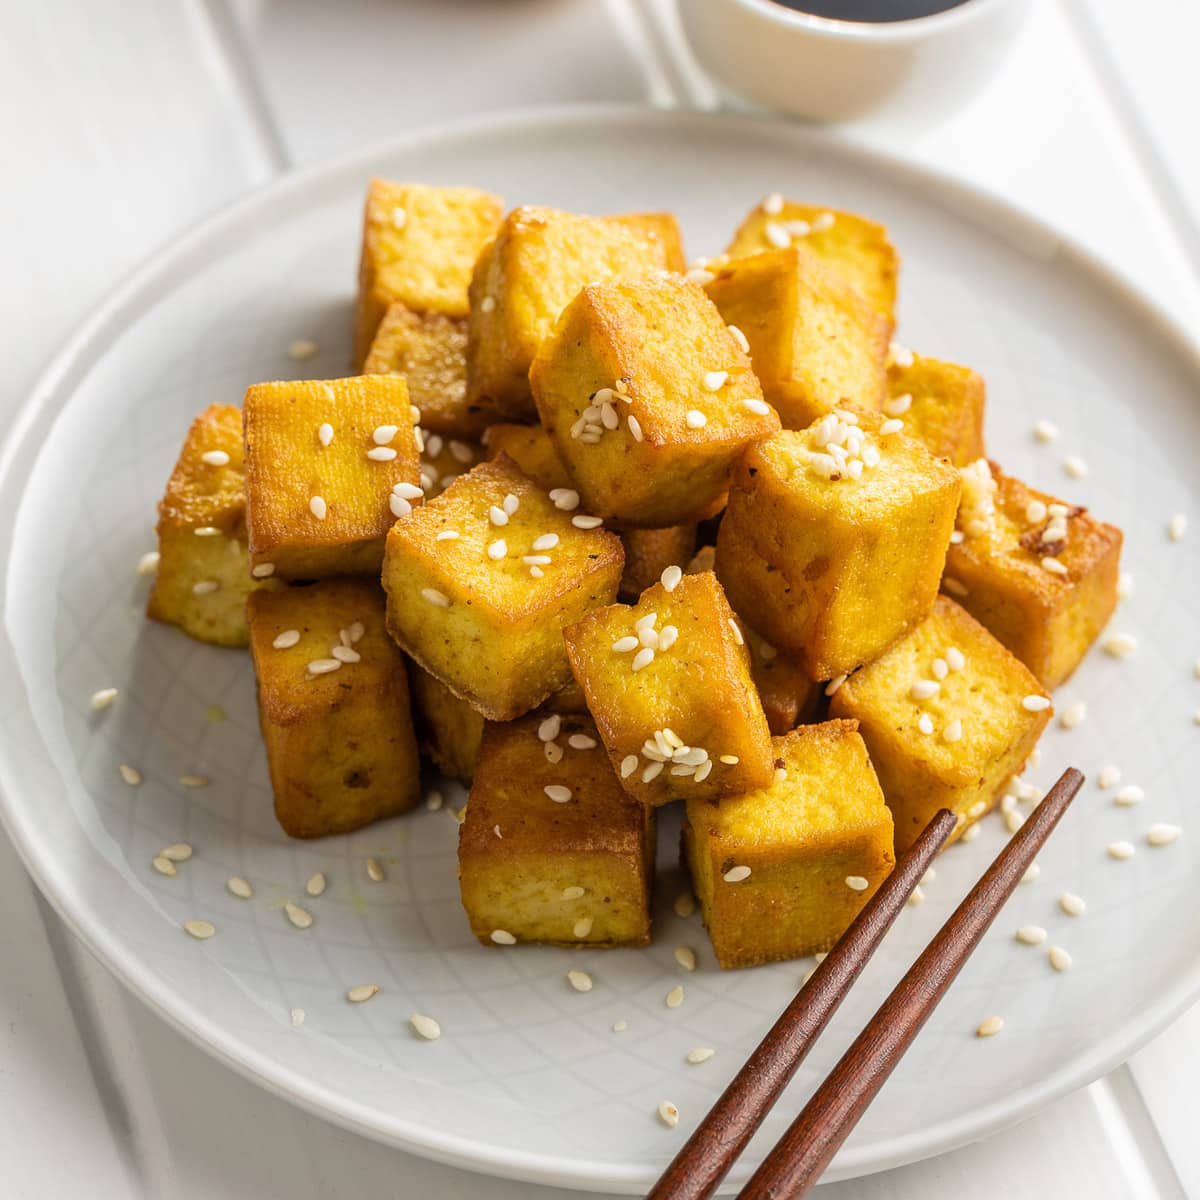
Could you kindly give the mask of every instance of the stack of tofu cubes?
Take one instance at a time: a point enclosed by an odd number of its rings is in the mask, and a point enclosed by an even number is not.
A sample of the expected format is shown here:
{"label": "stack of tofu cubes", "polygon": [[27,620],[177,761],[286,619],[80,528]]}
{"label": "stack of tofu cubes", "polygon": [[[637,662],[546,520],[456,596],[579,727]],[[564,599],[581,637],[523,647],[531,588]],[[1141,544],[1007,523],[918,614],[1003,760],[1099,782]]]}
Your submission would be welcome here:
{"label": "stack of tofu cubes", "polygon": [[483,944],[640,945],[650,941],[658,807],[684,805],[682,851],[720,966],[740,967],[829,949],[939,807],[956,812],[959,834],[990,810],[1025,763],[1051,714],[1049,691],[1070,674],[1113,611],[1121,533],[1007,476],[983,456],[984,382],[973,370],[903,351],[892,342],[898,259],[883,227],[865,218],[769,198],[744,221],[724,255],[688,270],[675,218],[659,212],[600,217],[503,204],[485,191],[375,181],[367,195],[355,330],[355,376],[252,385],[241,409],[216,404],[194,422],[159,511],[160,567],[148,614],[209,642],[252,649],[277,818],[289,835],[311,838],[350,830],[417,804],[422,756],[472,788],[459,832],[460,891],[472,930]]}

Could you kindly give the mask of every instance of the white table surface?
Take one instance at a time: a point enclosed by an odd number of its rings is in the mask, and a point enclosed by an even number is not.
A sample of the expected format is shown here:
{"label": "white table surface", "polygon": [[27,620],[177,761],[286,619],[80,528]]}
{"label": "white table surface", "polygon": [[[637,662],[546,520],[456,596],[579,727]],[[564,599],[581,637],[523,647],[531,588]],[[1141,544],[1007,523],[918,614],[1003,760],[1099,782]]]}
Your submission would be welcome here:
{"label": "white table surface", "polygon": [[[704,107],[731,104],[696,67],[683,45],[672,0],[10,0],[0,13],[0,144],[5,152],[0,207],[0,328],[6,333],[0,414],[20,404],[44,361],[97,299],[144,257],[202,215],[291,167],[438,121],[507,107],[604,100]],[[309,1198],[374,1196],[554,1200],[570,1193],[481,1178],[402,1154],[325,1124],[254,1087],[206,1056],[132,998],[74,941],[35,890],[0,833],[0,1193],[6,1197]],[[1035,12],[1003,73],[970,103],[932,128],[903,128],[880,116],[848,127],[849,137],[896,148],[996,191],[1073,232],[1200,330],[1200,163],[1193,129],[1200,91],[1191,51],[1200,28],[1195,0],[1035,0]],[[1112,1074],[1004,1133],[936,1160],[821,1190],[827,1200],[1166,1197],[1199,1196],[1200,1010],[1192,1011]]]}

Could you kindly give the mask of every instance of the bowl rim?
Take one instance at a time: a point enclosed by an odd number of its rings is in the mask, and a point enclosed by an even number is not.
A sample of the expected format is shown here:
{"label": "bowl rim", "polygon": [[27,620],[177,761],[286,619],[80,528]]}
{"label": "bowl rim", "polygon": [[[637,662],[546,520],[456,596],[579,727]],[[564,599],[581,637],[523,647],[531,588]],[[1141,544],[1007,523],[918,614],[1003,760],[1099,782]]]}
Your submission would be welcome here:
{"label": "bowl rim", "polygon": [[924,16],[892,21],[868,22],[830,18],[792,9],[776,0],[723,0],[729,6],[738,8],[757,19],[780,25],[797,34],[818,40],[843,43],[873,43],[888,44],[917,42],[951,33],[996,11],[1005,4],[1016,5],[1021,0],[958,0],[954,7]]}

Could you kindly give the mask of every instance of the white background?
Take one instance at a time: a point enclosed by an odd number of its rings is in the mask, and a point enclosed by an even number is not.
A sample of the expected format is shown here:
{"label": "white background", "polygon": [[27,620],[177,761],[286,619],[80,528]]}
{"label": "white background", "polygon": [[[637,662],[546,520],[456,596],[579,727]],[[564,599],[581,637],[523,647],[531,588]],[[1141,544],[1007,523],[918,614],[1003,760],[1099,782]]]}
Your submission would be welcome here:
{"label": "white background", "polygon": [[[0,330],[5,335],[0,413],[19,406],[42,365],[94,303],[141,260],[201,216],[290,168],[438,121],[510,107],[601,100],[707,107],[729,104],[686,55],[671,0],[6,0],[0,7]],[[6,1197],[311,1198],[365,1196],[554,1200],[568,1193],[491,1181],[412,1158],[335,1129],[258,1090],[209,1059],[128,996],[81,949],[35,893],[9,845],[0,834],[0,1191]],[[1034,12],[1001,77],[933,128],[902,128],[882,117],[851,125],[848,136],[901,151],[995,190],[1072,232],[1200,329],[1200,164],[1194,127],[1200,96],[1192,50],[1200,33],[1200,6],[1189,0],[1034,0]],[[822,1190],[826,1200],[1163,1197],[1200,1196],[1200,1084],[1188,1067],[1200,1063],[1200,1016],[1195,1010],[1113,1074],[1003,1134],[934,1161]]]}

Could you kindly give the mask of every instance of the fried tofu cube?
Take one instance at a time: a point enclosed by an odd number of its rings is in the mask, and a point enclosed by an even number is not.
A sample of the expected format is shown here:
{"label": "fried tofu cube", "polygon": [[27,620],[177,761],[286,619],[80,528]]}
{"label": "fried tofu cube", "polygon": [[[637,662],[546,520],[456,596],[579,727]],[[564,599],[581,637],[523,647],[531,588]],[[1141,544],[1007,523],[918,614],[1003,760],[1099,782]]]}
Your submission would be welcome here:
{"label": "fried tofu cube", "polygon": [[766,785],[773,771],[769,730],[751,677],[749,656],[743,633],[714,574],[684,576],[672,591],[661,583],[649,587],[635,606],[616,605],[596,611],[563,631],[570,663],[615,768],[627,792],[647,805],[659,805],[691,795],[712,799]]}
{"label": "fried tofu cube", "polygon": [[722,968],[742,967],[829,951],[894,867],[893,822],[864,743],[853,720],[835,720],[797,729],[772,741],[777,768],[773,781],[762,789],[712,802],[689,797],[683,835],[684,855],[717,959]]}
{"label": "fried tofu cube", "polygon": [[803,432],[785,431],[749,450],[739,465],[717,541],[716,568],[735,609],[774,646],[797,657],[812,680],[831,679],[870,661],[927,615],[937,593],[961,488],[959,473],[912,438],[850,424],[832,413]]}
{"label": "fried tofu cube", "polygon": [[550,718],[561,754],[552,761],[545,755],[546,720],[537,716],[487,727],[459,838],[459,875],[462,899],[473,933],[487,946],[529,942],[600,947],[646,945],[650,939],[650,908],[655,856],[655,813],[623,792],[589,718],[577,715]]}
{"label": "fried tofu cube", "polygon": [[1047,695],[1033,674],[968,613],[946,597],[939,597],[930,616],[881,656],[849,677],[831,697],[830,716],[857,720],[894,819],[897,853],[908,848],[939,809],[946,807],[959,816],[957,835],[992,808],[1011,776],[1021,770],[1052,714]]}
{"label": "fried tofu cube", "polygon": [[388,629],[407,654],[490,720],[510,721],[537,706],[571,678],[561,629],[614,599],[624,564],[618,536],[600,528],[580,527],[507,458],[478,465],[444,492],[396,523],[388,536],[382,578],[388,597]]}
{"label": "fried tofu cube", "polygon": [[542,426],[504,423],[491,426],[486,438],[487,457],[492,460],[505,453],[531,479],[548,492],[559,489],[573,491],[571,480],[549,436]]}
{"label": "fried tofu cube", "polygon": [[470,439],[447,436],[439,433],[426,433],[422,431],[418,439],[421,448],[420,467],[420,485],[427,499],[437,495],[445,490],[459,477],[485,458],[484,448],[481,443]]}
{"label": "fried tofu cube", "polygon": [[408,386],[410,402],[421,414],[419,423],[425,431],[454,437],[477,438],[495,418],[494,414],[466,401],[465,351],[467,335],[465,318],[448,317],[440,313],[418,313],[397,302],[389,306],[379,326],[362,367],[362,374],[403,375]]}
{"label": "fried tofu cube", "polygon": [[411,503],[411,489],[419,485],[419,461],[405,379],[394,376],[361,376],[338,380],[261,383],[248,388],[243,406],[249,550],[253,567],[273,565],[276,574],[287,579],[313,579],[346,574],[377,574],[382,559],[384,539],[396,516]]}
{"label": "fried tofu cube", "polygon": [[355,333],[355,362],[363,364],[382,318],[391,304],[399,301],[417,313],[438,313],[451,318],[465,318],[468,313],[468,286],[476,258],[500,225],[503,212],[502,198],[474,188],[429,186],[373,179],[368,189],[364,214]]}
{"label": "fried tofu cube", "polygon": [[684,566],[692,557],[696,540],[696,525],[689,524],[657,529],[628,529],[621,533],[625,556],[625,568],[618,594],[621,599],[635,601],[645,589],[660,579],[664,571],[671,566]]}
{"label": "fried tofu cube", "polygon": [[777,410],[785,428],[802,429],[832,409],[845,408],[867,413],[879,411],[886,397],[886,361],[890,333],[889,324],[847,283],[809,251],[794,247],[728,261],[705,288],[727,324],[738,327],[749,343],[751,360],[767,401]]}
{"label": "fried tofu cube", "polygon": [[888,396],[883,409],[885,415],[903,419],[905,433],[922,441],[935,456],[949,459],[956,467],[964,467],[984,454],[984,418],[986,387],[984,378],[969,368],[938,360],[905,353],[898,362],[894,357],[888,367]]}
{"label": "fried tofu cube", "polygon": [[730,257],[740,257],[787,247],[796,241],[857,289],[872,308],[887,320],[889,331],[893,327],[899,265],[899,257],[884,226],[859,215],[785,200],[780,205],[775,197],[766,207],[778,210],[769,212],[761,204],[749,214],[737,231],[726,252]]}
{"label": "fried tofu cube", "polygon": [[469,331],[467,351],[467,402],[491,407],[509,419],[526,419],[535,415],[527,374],[541,339],[550,333],[563,308],[586,283],[644,276],[670,267],[676,255],[658,224],[648,226],[629,217],[608,218],[583,216],[547,208],[522,207],[509,212],[498,235],[480,255],[471,278]]}
{"label": "fried tofu cube", "polygon": [[564,310],[552,334],[543,341],[529,374],[539,415],[589,512],[634,526],[656,528],[695,522],[710,514],[726,493],[733,465],[745,447],[779,429],[778,416],[766,405],[750,361],[701,289],[678,276],[585,286]]}
{"label": "fried tofu cube", "polygon": [[420,765],[412,721],[404,659],[385,631],[383,594],[375,582],[355,579],[335,579],[306,586],[251,593],[247,605],[250,644],[257,676],[259,713],[278,821],[290,837],[313,838],[347,832],[414,807],[420,792]]}
{"label": "fried tofu cube", "polygon": [[414,664],[410,664],[409,675],[418,739],[422,749],[443,774],[468,784],[472,780],[486,721],[468,702],[459,698],[439,680]]}
{"label": "fried tofu cube", "polygon": [[241,410],[233,406],[214,403],[195,419],[189,430],[159,506],[157,527],[159,566],[147,606],[148,618],[177,626],[196,640],[216,645],[240,647],[249,644],[245,618],[245,599],[253,589],[279,587],[268,571],[252,576],[246,547],[245,504]]}
{"label": "fried tofu cube", "polygon": [[958,521],[963,539],[949,548],[942,587],[1025,664],[1045,687],[1053,689],[1069,678],[1109,620],[1116,606],[1122,536],[1120,529],[1096,519],[1086,509],[1070,505],[1003,473],[998,466],[982,460],[964,472],[964,495]]}

